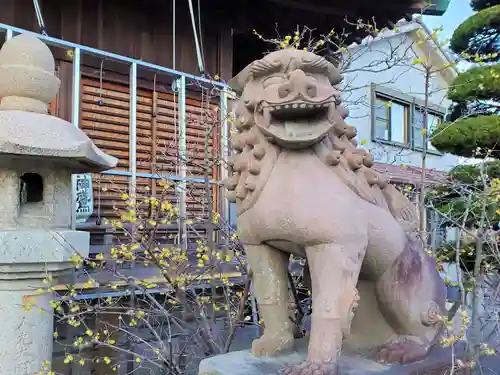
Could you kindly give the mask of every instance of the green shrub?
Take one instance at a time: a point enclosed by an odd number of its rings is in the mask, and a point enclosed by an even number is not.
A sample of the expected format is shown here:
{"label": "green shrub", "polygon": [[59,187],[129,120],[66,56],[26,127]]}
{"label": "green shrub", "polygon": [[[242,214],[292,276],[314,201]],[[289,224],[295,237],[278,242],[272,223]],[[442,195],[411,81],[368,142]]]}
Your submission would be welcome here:
{"label": "green shrub", "polygon": [[445,152],[464,157],[480,157],[488,155],[496,158],[500,158],[500,115],[491,115],[487,116],[466,117],[458,120],[453,123],[443,123],[436,127],[430,136],[432,145],[441,152]]}

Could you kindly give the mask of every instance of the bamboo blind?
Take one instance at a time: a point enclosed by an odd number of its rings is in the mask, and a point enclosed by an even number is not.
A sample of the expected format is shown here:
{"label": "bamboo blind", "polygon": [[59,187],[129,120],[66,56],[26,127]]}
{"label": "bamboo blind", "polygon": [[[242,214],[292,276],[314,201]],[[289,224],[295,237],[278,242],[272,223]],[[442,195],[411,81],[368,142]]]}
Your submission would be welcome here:
{"label": "bamboo blind", "polygon": [[[137,89],[137,132],[136,161],[137,173],[150,173],[161,176],[178,175],[179,164],[178,159],[178,98],[171,93],[157,92],[151,90]],[[80,127],[94,142],[103,151],[119,159],[117,170],[127,171],[129,167],[129,86],[122,84],[103,82],[101,87],[99,80],[86,77],[82,79]],[[186,98],[186,109],[187,177],[203,178],[205,169],[209,169],[209,178],[217,179],[217,156],[219,131],[217,118],[218,110],[216,105],[203,103],[193,98]],[[124,209],[124,203],[120,195],[128,190],[128,177],[99,174],[95,174],[93,178],[94,184],[94,216],[111,219],[117,217],[117,210]],[[193,218],[206,216],[208,208],[206,204],[205,184],[201,182],[187,182],[187,215]],[[156,180],[137,176],[137,192],[151,191],[156,195],[160,190]],[[205,138],[208,130],[212,128],[207,147],[210,164],[205,161]],[[211,188],[214,208],[217,204],[216,188]],[[173,203],[177,202],[174,189],[167,196]]]}

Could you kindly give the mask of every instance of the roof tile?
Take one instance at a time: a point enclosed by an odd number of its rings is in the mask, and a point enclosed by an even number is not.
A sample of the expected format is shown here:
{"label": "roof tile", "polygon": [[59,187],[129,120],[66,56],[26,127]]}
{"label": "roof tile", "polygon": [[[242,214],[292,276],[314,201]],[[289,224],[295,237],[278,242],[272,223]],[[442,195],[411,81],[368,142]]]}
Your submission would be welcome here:
{"label": "roof tile", "polygon": [[[390,164],[380,163],[374,163],[373,167],[377,172],[382,173],[388,176],[391,182],[396,183],[413,184],[411,185],[420,186],[422,175],[421,168],[409,165]],[[446,183],[446,176],[444,172],[439,170],[426,168],[425,171],[425,183],[431,185]]]}

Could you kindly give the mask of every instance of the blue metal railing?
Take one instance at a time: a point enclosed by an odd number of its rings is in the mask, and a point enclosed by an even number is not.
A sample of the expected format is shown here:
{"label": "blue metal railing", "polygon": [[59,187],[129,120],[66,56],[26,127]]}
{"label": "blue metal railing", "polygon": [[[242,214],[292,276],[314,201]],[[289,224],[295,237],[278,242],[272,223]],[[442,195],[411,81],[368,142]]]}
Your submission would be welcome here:
{"label": "blue metal railing", "polygon": [[[129,66],[130,90],[129,131],[129,166],[128,171],[118,170],[112,170],[104,171],[103,174],[110,175],[125,176],[129,177],[129,192],[134,194],[135,190],[137,177],[143,177],[153,179],[168,179],[174,181],[179,181],[182,186],[189,182],[205,182],[205,178],[186,177],[186,81],[195,81],[200,84],[220,89],[220,114],[221,128],[220,157],[225,160],[228,154],[228,138],[229,132],[227,118],[228,98],[230,94],[230,90],[226,84],[185,73],[143,61],[101,50],[58,39],[0,23],[0,31],[4,31],[6,40],[17,34],[26,33],[33,34],[48,45],[73,51],[72,110],[72,123],[79,128],[80,114],[80,100],[81,62],[82,54],[95,56],[103,59],[115,61]],[[179,175],[161,175],[157,173],[137,173],[136,163],[137,141],[137,76],[139,68],[168,75],[174,78],[178,96],[177,106],[178,120],[178,151],[180,158]],[[179,191],[180,215],[185,214],[186,196],[186,189],[181,187]],[[227,218],[229,211],[228,203],[223,189],[221,187],[220,196],[223,202],[221,216]],[[220,175],[223,179],[227,174],[224,163],[220,163]],[[211,179],[209,183],[214,184],[218,182]]]}

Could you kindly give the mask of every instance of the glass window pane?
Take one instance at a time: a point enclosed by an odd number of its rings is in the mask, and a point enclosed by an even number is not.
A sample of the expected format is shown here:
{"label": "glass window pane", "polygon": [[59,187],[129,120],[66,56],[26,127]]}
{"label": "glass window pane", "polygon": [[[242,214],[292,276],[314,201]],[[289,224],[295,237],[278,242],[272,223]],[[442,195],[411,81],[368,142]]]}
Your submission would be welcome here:
{"label": "glass window pane", "polygon": [[413,128],[413,141],[414,147],[421,148],[423,148],[423,136],[421,132],[422,129],[417,128]]}
{"label": "glass window pane", "polygon": [[375,135],[376,139],[387,140],[389,140],[389,135],[388,122],[386,121],[376,119],[375,124]]}
{"label": "glass window pane", "polygon": [[391,123],[391,141],[405,144],[406,142],[405,132],[406,122],[406,110],[405,106],[397,103],[392,103],[390,110],[391,110],[390,125]]}
{"label": "glass window pane", "polygon": [[431,134],[432,134],[435,128],[436,127],[440,124],[441,120],[440,116],[432,115],[434,114],[429,114],[428,117],[428,148],[432,150],[436,150],[432,145],[430,141]]}
{"label": "glass window pane", "polygon": [[386,119],[387,121],[388,107],[388,101],[380,99],[376,99],[375,110],[375,117],[381,119]]}
{"label": "glass window pane", "polygon": [[424,124],[423,119],[423,112],[418,109],[416,109],[414,113],[412,132],[413,132],[413,143],[414,147],[421,148],[423,148],[423,136],[421,132],[423,128]]}
{"label": "glass window pane", "polygon": [[418,109],[416,109],[414,113],[413,123],[414,127],[418,128],[419,129],[423,129],[423,112],[422,112]]}

